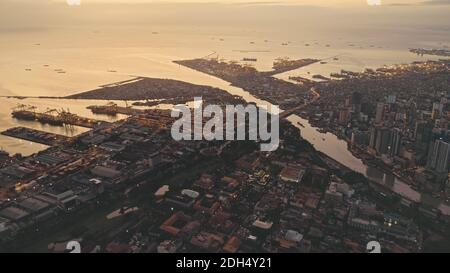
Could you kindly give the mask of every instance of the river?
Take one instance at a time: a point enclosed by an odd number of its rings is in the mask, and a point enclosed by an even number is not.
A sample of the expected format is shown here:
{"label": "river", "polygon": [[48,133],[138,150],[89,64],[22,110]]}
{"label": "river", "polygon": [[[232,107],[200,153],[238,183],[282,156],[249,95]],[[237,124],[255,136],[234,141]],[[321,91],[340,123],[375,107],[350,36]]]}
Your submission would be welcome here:
{"label": "river", "polygon": [[301,130],[301,136],[313,145],[315,149],[323,153],[354,171],[362,174],[370,180],[380,185],[382,185],[388,188],[392,191],[409,200],[416,202],[422,202],[432,206],[440,210],[443,215],[450,215],[450,206],[439,200],[429,195],[422,194],[413,189],[409,185],[392,174],[384,172],[376,168],[364,164],[361,159],[356,158],[348,149],[347,142],[338,138],[337,136],[331,133],[321,133],[309,123],[309,121],[296,115],[291,115],[288,119],[292,124]]}

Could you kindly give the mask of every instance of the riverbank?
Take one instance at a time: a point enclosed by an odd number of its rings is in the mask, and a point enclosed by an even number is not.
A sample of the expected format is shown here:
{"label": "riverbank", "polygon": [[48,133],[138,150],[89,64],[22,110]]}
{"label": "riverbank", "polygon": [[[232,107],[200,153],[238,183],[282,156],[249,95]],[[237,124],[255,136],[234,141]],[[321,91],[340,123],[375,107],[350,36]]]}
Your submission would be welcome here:
{"label": "riverbank", "polygon": [[450,216],[450,206],[446,204],[442,201],[428,195],[425,196],[421,193],[415,190],[407,183],[400,178],[396,177],[393,172],[387,172],[364,164],[362,160],[354,156],[348,148],[348,143],[330,132],[322,133],[307,120],[296,115],[292,115],[288,119],[293,125],[300,129],[302,133],[302,137],[312,144],[314,148],[341,165],[354,171],[360,173],[377,185],[391,191],[399,196],[415,203],[422,204],[440,211],[443,215]]}
{"label": "riverbank", "polygon": [[[272,104],[277,105],[284,109],[289,109],[305,102],[309,96],[309,91],[311,86],[306,84],[302,85],[296,84],[282,80],[276,78],[274,72],[261,72],[253,67],[241,64],[231,61],[227,62],[214,59],[193,59],[187,60],[174,61],[174,63],[187,67],[196,71],[204,73],[226,81],[235,86],[247,91],[254,96]],[[290,61],[280,68],[283,72],[290,71],[286,68],[297,69],[300,62],[303,66],[317,61],[315,60],[304,60]]]}

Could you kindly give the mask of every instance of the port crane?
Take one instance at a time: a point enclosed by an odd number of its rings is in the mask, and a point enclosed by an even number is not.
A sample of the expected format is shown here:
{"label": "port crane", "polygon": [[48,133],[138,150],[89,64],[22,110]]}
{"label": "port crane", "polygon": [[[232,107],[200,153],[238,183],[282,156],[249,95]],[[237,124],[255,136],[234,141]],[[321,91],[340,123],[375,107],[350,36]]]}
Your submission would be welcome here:
{"label": "port crane", "polygon": [[62,108],[60,109],[62,110],[57,110],[58,116],[62,121],[65,125],[70,126],[75,122],[76,118],[77,117],[68,110],[70,109],[67,109],[67,111]]}
{"label": "port crane", "polygon": [[28,107],[27,105],[23,104],[17,104],[14,108],[13,106],[13,111],[23,111],[27,109]]}
{"label": "port crane", "polygon": [[36,111],[37,107],[35,106],[30,106],[29,105],[28,110],[34,113],[36,113]]}
{"label": "port crane", "polygon": [[47,109],[44,113],[44,114],[53,115],[54,113],[58,113],[57,109],[53,109],[47,108]]}
{"label": "port crane", "polygon": [[29,105],[22,104],[18,104],[17,106],[13,108],[13,111],[25,111],[36,112],[34,111],[38,108],[37,107]]}

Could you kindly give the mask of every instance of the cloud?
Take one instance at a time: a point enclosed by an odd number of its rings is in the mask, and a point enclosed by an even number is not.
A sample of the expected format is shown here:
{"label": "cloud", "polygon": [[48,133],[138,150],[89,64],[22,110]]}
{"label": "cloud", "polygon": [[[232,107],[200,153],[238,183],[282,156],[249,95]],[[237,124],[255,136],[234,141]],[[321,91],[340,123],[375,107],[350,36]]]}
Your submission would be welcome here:
{"label": "cloud", "polygon": [[431,1],[422,2],[422,4],[427,5],[448,5],[450,4],[450,0],[429,0]]}
{"label": "cloud", "polygon": [[394,3],[388,5],[390,6],[431,6],[446,5],[450,5],[450,0],[430,0],[426,1],[411,3]]}

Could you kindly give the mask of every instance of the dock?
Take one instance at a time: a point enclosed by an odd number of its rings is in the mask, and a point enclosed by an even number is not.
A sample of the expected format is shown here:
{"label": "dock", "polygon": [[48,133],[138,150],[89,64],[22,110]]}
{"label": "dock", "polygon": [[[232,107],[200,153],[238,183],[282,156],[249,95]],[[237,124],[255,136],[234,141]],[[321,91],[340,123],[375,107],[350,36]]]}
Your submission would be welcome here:
{"label": "dock", "polygon": [[67,125],[78,126],[88,128],[93,128],[97,125],[108,122],[82,117],[64,110],[59,111],[59,110],[54,109],[44,112],[35,112],[32,106],[26,109],[22,108],[13,110],[12,117],[20,120],[35,121],[39,122],[43,124],[47,124],[55,126],[63,126]]}
{"label": "dock", "polygon": [[0,133],[3,135],[11,137],[29,141],[42,144],[49,146],[55,146],[63,144],[67,144],[72,138],[66,136],[55,134],[24,127],[14,127]]}
{"label": "dock", "polygon": [[89,109],[95,114],[100,114],[112,116],[116,116],[117,114],[130,115],[137,115],[145,113],[145,111],[140,109],[129,107],[118,106],[117,104],[111,103],[113,104],[102,105],[98,105],[88,106],[87,109]]}

